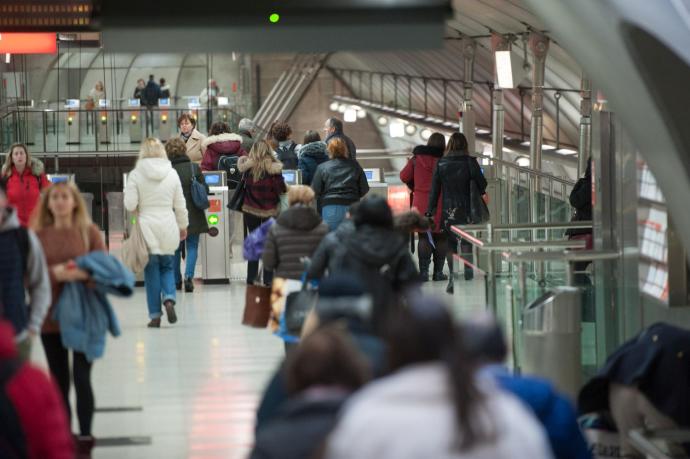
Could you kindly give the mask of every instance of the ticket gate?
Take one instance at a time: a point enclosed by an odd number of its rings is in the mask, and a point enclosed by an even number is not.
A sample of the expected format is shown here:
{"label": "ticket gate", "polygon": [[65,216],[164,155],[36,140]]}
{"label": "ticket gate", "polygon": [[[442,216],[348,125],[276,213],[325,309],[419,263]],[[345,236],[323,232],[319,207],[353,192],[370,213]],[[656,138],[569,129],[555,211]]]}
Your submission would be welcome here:
{"label": "ticket gate", "polygon": [[283,170],[282,173],[284,181],[286,185],[297,185],[302,184],[302,170]]}
{"label": "ticket gate", "polygon": [[229,283],[231,271],[230,255],[231,233],[231,212],[227,207],[229,196],[225,171],[203,171],[206,183],[209,187],[209,208],[204,212],[209,226],[209,232],[201,236],[200,249],[202,269],[202,279],[204,284],[222,284]]}
{"label": "ticket gate", "polygon": [[65,126],[66,144],[80,144],[80,103],[79,99],[67,99],[65,103],[66,114],[65,121]]}
{"label": "ticket gate", "polygon": [[[34,145],[35,143],[37,118],[42,115],[41,113],[28,110],[20,110],[17,113],[18,135],[18,139],[27,145]],[[17,102],[17,106],[26,109],[33,109],[34,105],[34,100],[21,100]]]}
{"label": "ticket gate", "polygon": [[130,143],[139,143],[143,140],[142,131],[142,114],[140,106],[140,99],[128,99],[129,116],[128,125],[129,127]]}
{"label": "ticket gate", "polygon": [[75,174],[47,174],[46,176],[48,180],[52,183],[68,182],[75,183]]}
{"label": "ticket gate", "polygon": [[159,133],[158,137],[164,142],[171,138],[172,130],[172,125],[176,122],[172,118],[170,110],[170,99],[167,98],[163,99],[159,99],[159,119],[158,121]]}
{"label": "ticket gate", "polygon": [[112,114],[108,109],[110,106],[110,100],[102,99],[99,102],[99,107],[98,118],[96,122],[98,127],[97,132],[100,145],[101,144],[110,144],[114,129],[114,121],[111,116]]}
{"label": "ticket gate", "polygon": [[388,185],[385,181],[385,177],[383,169],[379,168],[366,168],[363,169],[369,185],[370,189],[368,195],[377,195],[382,197],[387,200],[388,198]]}

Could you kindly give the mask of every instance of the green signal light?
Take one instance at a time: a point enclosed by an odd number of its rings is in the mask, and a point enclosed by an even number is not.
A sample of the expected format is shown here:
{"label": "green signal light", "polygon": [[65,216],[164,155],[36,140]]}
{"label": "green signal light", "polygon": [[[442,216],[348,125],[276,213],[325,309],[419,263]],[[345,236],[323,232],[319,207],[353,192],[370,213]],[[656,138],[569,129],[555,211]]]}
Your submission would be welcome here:
{"label": "green signal light", "polygon": [[276,24],[274,23],[278,23],[280,20],[280,15],[277,13],[272,13],[269,17],[270,22]]}
{"label": "green signal light", "polygon": [[136,224],[136,218],[134,215],[131,219],[131,224],[132,226]]}
{"label": "green signal light", "polygon": [[217,225],[219,222],[219,218],[217,215],[213,214],[212,214],[208,216],[207,220],[210,225]]}

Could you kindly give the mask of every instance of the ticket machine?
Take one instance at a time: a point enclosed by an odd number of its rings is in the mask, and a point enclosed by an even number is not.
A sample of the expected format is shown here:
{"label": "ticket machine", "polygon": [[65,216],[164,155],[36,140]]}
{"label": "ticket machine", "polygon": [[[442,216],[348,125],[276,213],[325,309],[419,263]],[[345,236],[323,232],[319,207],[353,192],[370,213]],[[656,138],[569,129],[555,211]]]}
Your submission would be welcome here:
{"label": "ticket machine", "polygon": [[110,118],[112,113],[108,110],[110,107],[110,100],[106,99],[99,99],[99,107],[98,118],[96,122],[98,127],[97,129],[99,142],[101,144],[110,144],[114,128],[114,120]]}
{"label": "ticket machine", "polygon": [[209,232],[201,236],[200,247],[202,270],[202,279],[205,284],[224,284],[229,282],[231,272],[230,253],[231,236],[230,227],[231,212],[227,207],[229,192],[226,181],[226,175],[224,171],[207,171],[203,173],[210,192],[208,197],[210,206],[204,211],[209,227]]}
{"label": "ticket machine", "polygon": [[142,134],[142,114],[140,106],[140,99],[128,99],[129,117],[128,121],[130,138],[130,143],[140,143],[143,137]]}
{"label": "ticket machine", "polygon": [[386,199],[388,199],[388,185],[385,181],[384,171],[380,168],[367,168],[363,169],[369,185],[370,189],[368,195],[377,195],[381,196]]}
{"label": "ticket machine", "polygon": [[170,109],[170,98],[164,98],[159,100],[159,120],[158,124],[159,128],[159,136],[160,140],[164,142],[170,139],[172,131],[172,126],[176,121],[172,119]]}
{"label": "ticket machine", "polygon": [[67,99],[65,102],[66,115],[65,120],[65,124],[66,144],[80,144],[80,99]]}
{"label": "ticket machine", "polygon": [[302,170],[283,170],[282,173],[284,181],[286,185],[297,185],[302,184]]}

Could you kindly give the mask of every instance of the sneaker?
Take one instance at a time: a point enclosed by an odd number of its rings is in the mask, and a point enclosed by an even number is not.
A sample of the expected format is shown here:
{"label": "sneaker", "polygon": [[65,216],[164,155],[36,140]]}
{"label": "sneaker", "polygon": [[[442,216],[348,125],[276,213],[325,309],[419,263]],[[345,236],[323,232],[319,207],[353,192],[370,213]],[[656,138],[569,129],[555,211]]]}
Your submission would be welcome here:
{"label": "sneaker", "polygon": [[177,318],[174,307],[175,303],[171,300],[167,300],[164,304],[168,321],[171,325],[177,322]]}
{"label": "sneaker", "polygon": [[448,280],[448,276],[443,273],[443,272],[433,273],[433,281],[446,281]]}
{"label": "sneaker", "polygon": [[149,323],[147,325],[148,328],[160,328],[161,320],[160,318],[154,318],[156,319],[151,319]]}
{"label": "sneaker", "polygon": [[192,279],[191,278],[187,278],[184,282],[184,288],[185,292],[193,292],[194,290],[194,284]]}

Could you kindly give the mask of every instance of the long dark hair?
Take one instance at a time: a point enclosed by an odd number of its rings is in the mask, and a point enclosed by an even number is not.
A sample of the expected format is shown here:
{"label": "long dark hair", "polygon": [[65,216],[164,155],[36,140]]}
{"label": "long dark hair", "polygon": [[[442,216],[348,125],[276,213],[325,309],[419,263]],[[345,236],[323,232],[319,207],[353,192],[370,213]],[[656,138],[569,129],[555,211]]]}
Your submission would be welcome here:
{"label": "long dark hair", "polygon": [[432,133],[427,142],[427,146],[429,146],[439,148],[442,150],[445,150],[446,146],[445,136],[442,134],[437,132],[433,132],[435,133]]}
{"label": "long dark hair", "polygon": [[448,143],[446,152],[459,151],[465,154],[469,154],[468,149],[468,143],[467,138],[461,132],[456,132],[452,134],[450,139]]}
{"label": "long dark hair", "polygon": [[460,451],[470,450],[479,444],[492,441],[495,434],[478,413],[485,401],[483,393],[476,386],[473,366],[471,360],[466,357],[460,331],[454,326],[452,318],[445,304],[436,298],[419,296],[410,300],[407,308],[402,308],[392,319],[387,333],[389,369],[393,371],[409,365],[426,362],[441,361],[446,364],[450,378],[449,383],[453,396],[453,406],[459,431],[457,446]]}

